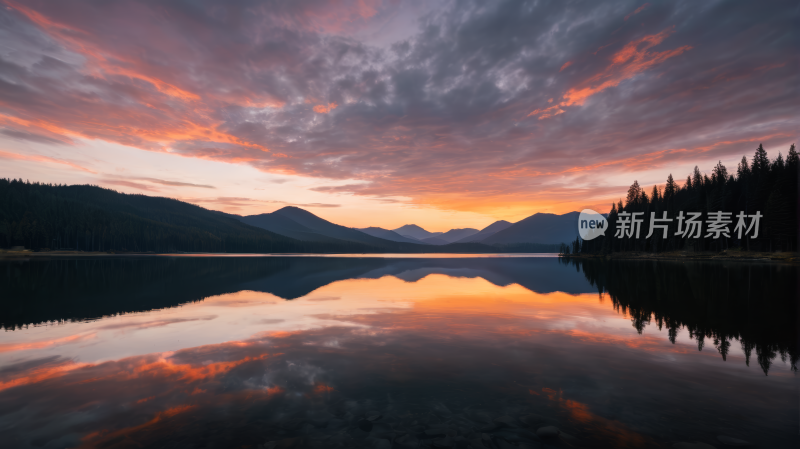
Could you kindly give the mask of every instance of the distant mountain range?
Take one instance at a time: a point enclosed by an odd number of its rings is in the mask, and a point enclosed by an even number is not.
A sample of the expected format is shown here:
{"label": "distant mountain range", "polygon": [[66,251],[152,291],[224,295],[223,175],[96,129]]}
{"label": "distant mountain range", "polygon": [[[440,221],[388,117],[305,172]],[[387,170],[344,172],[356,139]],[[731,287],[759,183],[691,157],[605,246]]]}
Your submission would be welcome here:
{"label": "distant mountain range", "polygon": [[409,225],[405,225],[392,231],[402,236],[407,237],[418,240],[422,240],[428,238],[434,237],[443,233],[439,232],[430,232],[416,225],[411,224]]}
{"label": "distant mountain range", "polygon": [[303,209],[289,206],[268,214],[253,215],[239,218],[244,223],[299,240],[330,243],[348,241],[379,247],[385,246],[389,241],[403,244],[440,246],[452,244],[480,243],[488,245],[541,244],[556,245],[573,241],[577,235],[579,212],[572,212],[561,215],[545,213],[537,213],[516,223],[500,220],[480,230],[469,228],[452,229],[446,232],[430,232],[417,225],[409,224],[390,230],[378,227],[358,228],[349,228],[331,223]]}
{"label": "distant mountain range", "polygon": [[271,213],[237,217],[242,223],[301,241],[346,244],[359,244],[389,252],[430,252],[432,245],[440,246],[451,245],[446,248],[437,248],[437,252],[451,250],[455,252],[471,251],[488,252],[491,248],[473,243],[453,243],[461,237],[479,232],[473,229],[456,229],[443,233],[431,233],[415,225],[403,227],[405,231],[423,237],[421,240],[410,236],[404,236],[394,231],[376,227],[357,229],[338,225],[327,221],[302,208],[288,206]]}
{"label": "distant mountain range", "polygon": [[462,243],[473,242],[479,242],[498,232],[508,228],[514,224],[504,220],[500,220],[495,222],[478,232],[463,238],[458,241]]}
{"label": "distant mountain range", "polygon": [[449,252],[555,252],[560,243],[573,241],[577,232],[577,212],[562,215],[536,214],[514,224],[500,220],[483,229],[459,228],[443,232],[431,232],[412,224],[391,230],[374,227],[358,229],[341,226],[323,219],[303,209],[289,206],[271,213],[241,216],[210,210],[174,199],[124,194],[94,186],[59,186],[0,179],[0,248],[22,245],[34,249],[67,249],[83,251],[122,252],[210,252],[275,253],[298,252],[351,253],[398,252],[402,253]]}
{"label": "distant mountain range", "polygon": [[[446,232],[430,232],[416,225],[411,224],[392,230],[388,230],[378,227],[362,228],[358,230],[374,236],[396,241],[407,241],[432,245],[444,245],[457,242],[464,243],[462,240],[479,232],[477,229],[469,228],[457,229],[453,229]],[[404,240],[397,240],[399,238]]]}
{"label": "distant mountain range", "polygon": [[[571,212],[566,214],[560,215],[546,213],[537,213],[516,223],[511,223],[504,220],[497,221],[481,230],[470,228],[452,229],[446,232],[430,232],[419,226],[413,224],[409,224],[393,230],[389,230],[377,227],[363,228],[359,230],[372,236],[397,241],[422,243],[432,245],[446,245],[452,243],[473,243],[509,245],[524,243],[529,244],[554,244],[567,243],[573,241],[577,235],[577,231],[579,212]],[[274,233],[279,231],[271,229]]]}
{"label": "distant mountain range", "polygon": [[403,236],[394,231],[388,230],[378,227],[371,227],[359,229],[359,231],[378,238],[399,242],[410,243],[414,243],[418,244],[422,241],[412,238]]}

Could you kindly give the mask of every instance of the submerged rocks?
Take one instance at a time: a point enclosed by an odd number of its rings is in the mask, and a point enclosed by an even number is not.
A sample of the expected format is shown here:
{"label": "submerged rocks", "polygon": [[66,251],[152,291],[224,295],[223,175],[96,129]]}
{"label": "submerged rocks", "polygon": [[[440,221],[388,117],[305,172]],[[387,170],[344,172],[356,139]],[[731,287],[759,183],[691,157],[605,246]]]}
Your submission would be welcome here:
{"label": "submerged rocks", "polygon": [[374,411],[369,411],[365,413],[365,419],[371,422],[373,422],[378,420],[383,416],[377,411],[372,410]]}
{"label": "submerged rocks", "polygon": [[447,432],[447,428],[432,428],[425,430],[424,434],[428,437],[442,437],[446,436]]}
{"label": "submerged rocks", "polygon": [[454,446],[454,440],[449,437],[445,437],[443,438],[437,438],[433,440],[433,447],[440,448],[450,448]]}
{"label": "submerged rocks", "polygon": [[515,428],[517,429],[506,428],[493,433],[493,436],[497,438],[501,438],[511,442],[536,442],[540,441],[540,437],[533,433],[523,429]]}
{"label": "submerged rocks", "polygon": [[401,436],[395,440],[395,444],[398,448],[403,449],[414,449],[419,447],[419,440],[415,437],[411,435],[407,434],[402,436]]}
{"label": "submerged rocks", "polygon": [[276,442],[273,449],[288,449],[299,448],[303,446],[306,441],[302,438],[286,438]]}
{"label": "submerged rocks", "polygon": [[318,428],[323,428],[327,426],[330,421],[335,417],[326,411],[313,411],[307,413],[307,421],[314,426]]}
{"label": "submerged rocks", "polygon": [[545,426],[537,429],[536,434],[539,438],[555,438],[561,433],[559,429],[554,426]]}
{"label": "submerged rocks", "polygon": [[376,438],[390,438],[394,436],[394,433],[392,428],[389,424],[385,423],[373,423],[372,428],[370,432],[370,436]]}
{"label": "submerged rocks", "polygon": [[365,432],[369,432],[372,430],[373,426],[372,422],[371,422],[367,420],[363,419],[358,422],[358,428],[363,431]]}
{"label": "submerged rocks", "polygon": [[432,404],[432,412],[437,415],[441,417],[449,417],[453,413],[449,410],[450,409],[440,402],[436,402]]}
{"label": "submerged rocks", "polygon": [[534,411],[531,407],[504,403],[497,407],[474,407],[467,405],[424,401],[415,410],[377,401],[348,401],[327,406],[323,404],[301,411],[287,411],[277,416],[276,425],[267,429],[272,437],[258,448],[276,449],[308,447],[312,449],[358,447],[370,449],[412,449],[431,448],[454,449],[496,449],[545,448],[554,449],[550,445],[564,448],[576,446],[562,430],[558,429],[559,421],[549,417],[529,413]]}
{"label": "submerged rocks", "polygon": [[559,422],[554,419],[540,415],[536,414],[527,414],[519,418],[520,422],[529,427],[537,428],[542,426],[549,425],[555,425]]}
{"label": "submerged rocks", "polygon": [[494,419],[493,423],[500,427],[518,427],[515,420],[509,416],[505,415]]}
{"label": "submerged rocks", "polygon": [[371,441],[372,445],[371,445],[373,449],[389,449],[393,448],[391,442],[387,439],[374,439]]}
{"label": "submerged rocks", "polygon": [[695,442],[691,443],[687,442],[678,442],[673,445],[673,449],[717,449],[713,446],[705,443],[699,442]]}
{"label": "submerged rocks", "polygon": [[482,433],[490,433],[498,429],[500,427],[499,426],[493,423],[491,424],[485,425],[478,428],[478,431]]}
{"label": "submerged rocks", "polygon": [[502,439],[498,439],[495,443],[499,449],[519,449],[515,446]]}
{"label": "submerged rocks", "polygon": [[719,442],[727,446],[736,447],[747,447],[752,445],[747,441],[732,437],[723,435],[720,435],[716,438]]}

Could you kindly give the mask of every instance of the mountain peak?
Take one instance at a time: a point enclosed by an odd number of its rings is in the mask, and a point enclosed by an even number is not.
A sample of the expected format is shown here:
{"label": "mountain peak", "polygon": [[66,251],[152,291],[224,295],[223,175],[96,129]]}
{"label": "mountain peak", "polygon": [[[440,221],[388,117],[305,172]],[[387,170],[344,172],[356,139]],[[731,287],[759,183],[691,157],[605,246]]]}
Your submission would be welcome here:
{"label": "mountain peak", "polygon": [[306,210],[296,206],[285,206],[273,212],[273,213],[290,212],[295,212],[300,211],[308,213],[314,215],[310,212]]}
{"label": "mountain peak", "polygon": [[413,224],[407,224],[395,229],[392,230],[396,232],[397,232],[401,230],[417,230],[426,232],[430,232],[417,225]]}
{"label": "mountain peak", "polygon": [[393,230],[397,234],[419,240],[432,237],[438,234],[432,233],[417,225],[412,224],[408,224]]}

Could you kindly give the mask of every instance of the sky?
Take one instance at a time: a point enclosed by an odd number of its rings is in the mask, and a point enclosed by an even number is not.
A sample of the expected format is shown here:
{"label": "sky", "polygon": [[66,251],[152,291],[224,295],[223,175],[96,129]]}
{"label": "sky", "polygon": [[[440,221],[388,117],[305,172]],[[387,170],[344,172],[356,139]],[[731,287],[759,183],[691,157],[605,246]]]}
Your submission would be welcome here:
{"label": "sky", "polygon": [[706,174],[720,160],[731,169],[761,143],[773,158],[797,141],[799,85],[797,81],[800,7],[796,2],[667,2],[613,1],[603,2],[359,0],[111,2],[0,1],[0,177],[61,184],[93,184],[124,192],[176,198],[216,210],[245,215],[271,212],[287,205],[302,207],[330,221],[353,227],[379,226],[391,229],[413,222],[431,231],[487,226],[499,218],[515,222],[536,212],[564,213],[589,207],[605,213],[635,179],[647,188],[664,183],[670,172],[680,181],[697,165]]}

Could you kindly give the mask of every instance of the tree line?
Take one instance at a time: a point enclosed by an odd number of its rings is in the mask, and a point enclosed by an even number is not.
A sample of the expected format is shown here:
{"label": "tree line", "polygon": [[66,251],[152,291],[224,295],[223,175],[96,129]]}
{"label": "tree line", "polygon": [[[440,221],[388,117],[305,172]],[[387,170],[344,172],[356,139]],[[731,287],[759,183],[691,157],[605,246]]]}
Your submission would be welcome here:
{"label": "tree line", "polygon": [[22,246],[34,250],[58,249],[82,251],[147,252],[268,252],[374,252],[379,250],[356,242],[333,243],[300,241],[242,223],[233,216],[172,199],[135,194],[123,194],[110,189],[87,185],[59,185],[27,182],[22,180],[0,179],[0,247]]}
{"label": "tree line", "polygon": [[[720,162],[712,169],[710,175],[701,173],[697,165],[681,186],[670,173],[663,188],[656,184],[649,193],[636,181],[629,187],[626,198],[612,205],[605,234],[592,240],[583,240],[579,237],[569,245],[565,244],[560,247],[561,254],[605,254],[621,251],[635,251],[654,252],[683,250],[720,251],[735,248],[756,251],[798,251],[798,173],[800,166],[796,149],[792,143],[785,159],[781,153],[771,161],[762,144],[758,146],[751,160],[743,156],[734,174]],[[728,213],[732,223],[727,226],[729,236],[721,235],[717,239],[707,233],[707,219],[718,212]],[[754,238],[754,228],[750,229],[750,235],[733,232],[737,223],[737,215],[743,213],[749,217],[759,214],[758,235]],[[680,233],[678,227],[684,224],[677,217],[688,217],[690,213],[702,213],[702,231],[698,237],[696,233]],[[641,213],[641,232],[639,237],[626,233],[616,236],[622,219],[629,220],[632,213]],[[658,228],[648,237],[653,212],[656,219],[662,218],[665,212],[671,221],[657,221],[652,224],[666,225],[667,239],[663,235],[663,229]],[[748,218],[748,228],[754,218]]]}

